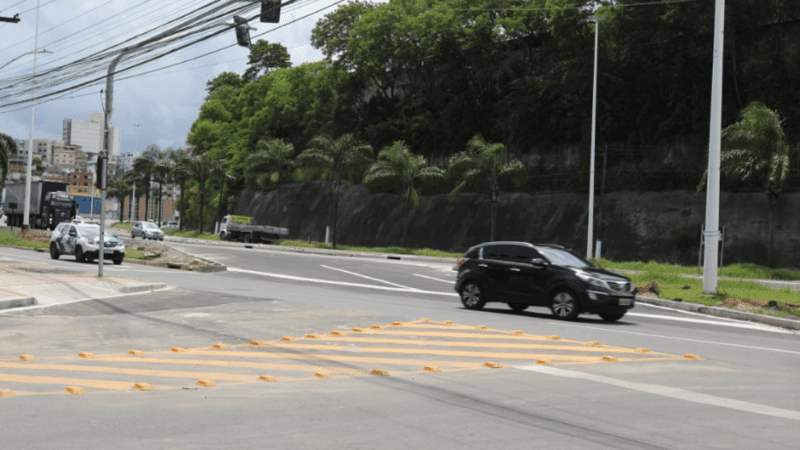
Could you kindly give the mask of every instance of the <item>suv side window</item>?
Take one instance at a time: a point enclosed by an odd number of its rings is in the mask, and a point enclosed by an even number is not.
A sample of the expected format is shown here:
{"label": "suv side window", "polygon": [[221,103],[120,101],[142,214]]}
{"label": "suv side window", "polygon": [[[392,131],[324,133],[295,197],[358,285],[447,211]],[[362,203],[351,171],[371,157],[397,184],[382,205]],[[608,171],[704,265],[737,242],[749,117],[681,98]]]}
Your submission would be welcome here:
{"label": "suv side window", "polygon": [[539,252],[532,248],[525,246],[517,246],[513,254],[513,260],[516,262],[529,264],[533,258],[542,258],[542,256]]}
{"label": "suv side window", "polygon": [[506,261],[508,262],[513,261],[513,257],[514,251],[515,246],[511,245],[491,245],[485,247],[484,254],[484,258],[493,260]]}

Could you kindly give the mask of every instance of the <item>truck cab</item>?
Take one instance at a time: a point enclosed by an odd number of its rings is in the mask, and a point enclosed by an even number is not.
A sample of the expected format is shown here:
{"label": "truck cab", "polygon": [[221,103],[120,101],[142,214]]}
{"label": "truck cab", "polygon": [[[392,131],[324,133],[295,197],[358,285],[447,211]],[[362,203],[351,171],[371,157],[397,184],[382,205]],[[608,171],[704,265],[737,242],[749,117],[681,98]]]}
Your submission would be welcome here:
{"label": "truck cab", "polygon": [[70,222],[76,215],[77,209],[77,204],[73,196],[63,191],[54,191],[46,194],[42,207],[42,213],[39,225],[42,229],[48,228],[53,231],[59,223],[66,222]]}

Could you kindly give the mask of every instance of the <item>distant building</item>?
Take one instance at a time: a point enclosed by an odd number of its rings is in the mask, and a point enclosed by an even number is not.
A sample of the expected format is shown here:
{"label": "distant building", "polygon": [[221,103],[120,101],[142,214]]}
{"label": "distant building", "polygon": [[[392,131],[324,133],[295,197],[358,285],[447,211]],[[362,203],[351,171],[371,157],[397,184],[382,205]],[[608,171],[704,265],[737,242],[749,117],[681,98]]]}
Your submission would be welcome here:
{"label": "distant building", "polygon": [[[81,146],[83,151],[93,156],[90,160],[103,151],[104,143],[104,114],[92,113],[89,121],[77,119],[64,119],[63,124],[62,138],[64,142],[70,145],[77,145]],[[119,127],[111,127],[109,131],[109,155],[113,161],[116,161],[120,153],[120,149],[121,133]]]}
{"label": "distant building", "polygon": [[139,154],[131,153],[132,152],[127,152],[120,155],[117,161],[117,167],[123,172],[127,171],[132,170],[133,166],[133,162]]}

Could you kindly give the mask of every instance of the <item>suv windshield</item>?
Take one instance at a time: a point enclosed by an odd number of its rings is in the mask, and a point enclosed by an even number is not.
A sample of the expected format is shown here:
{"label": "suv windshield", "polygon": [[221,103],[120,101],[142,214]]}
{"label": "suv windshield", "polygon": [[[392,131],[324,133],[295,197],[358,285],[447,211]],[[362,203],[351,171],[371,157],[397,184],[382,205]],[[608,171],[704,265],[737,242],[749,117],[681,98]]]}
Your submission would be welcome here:
{"label": "suv windshield", "polygon": [[582,258],[565,250],[548,247],[537,247],[535,248],[553,264],[566,267],[581,268],[591,268],[596,267]]}
{"label": "suv windshield", "polygon": [[146,228],[158,229],[158,227],[153,223],[144,223],[143,227]]}
{"label": "suv windshield", "polygon": [[85,225],[77,227],[80,232],[81,236],[88,238],[93,238],[99,236],[99,226],[94,226]]}

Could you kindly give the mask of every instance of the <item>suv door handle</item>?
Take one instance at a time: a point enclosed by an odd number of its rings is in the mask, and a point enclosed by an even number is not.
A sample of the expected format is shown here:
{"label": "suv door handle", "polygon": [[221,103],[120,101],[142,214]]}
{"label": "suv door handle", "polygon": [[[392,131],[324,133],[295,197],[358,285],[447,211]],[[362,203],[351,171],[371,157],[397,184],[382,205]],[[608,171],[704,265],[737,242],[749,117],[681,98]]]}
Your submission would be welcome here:
{"label": "suv door handle", "polygon": [[520,272],[520,269],[518,268],[511,268],[508,270],[516,272]]}
{"label": "suv door handle", "polygon": [[480,264],[477,266],[482,267],[488,267],[488,265],[486,264]]}

